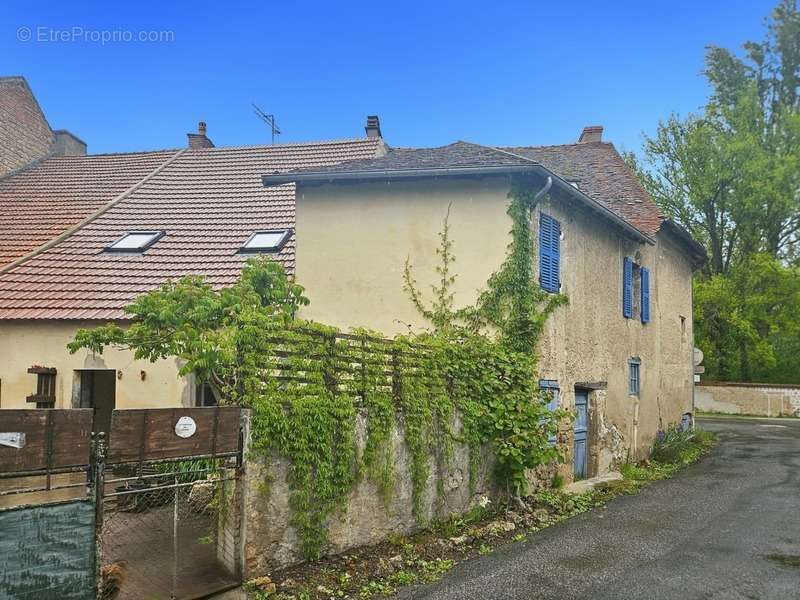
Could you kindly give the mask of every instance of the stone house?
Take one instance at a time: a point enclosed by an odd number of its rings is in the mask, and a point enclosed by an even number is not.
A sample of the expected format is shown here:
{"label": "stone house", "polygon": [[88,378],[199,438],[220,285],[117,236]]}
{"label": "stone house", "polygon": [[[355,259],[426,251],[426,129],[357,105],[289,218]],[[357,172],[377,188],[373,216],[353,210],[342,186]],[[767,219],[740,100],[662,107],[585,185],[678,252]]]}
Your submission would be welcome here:
{"label": "stone house", "polygon": [[[703,251],[683,232],[664,218],[612,146],[600,140],[601,128],[586,128],[579,143],[548,147],[494,148],[461,142],[439,148],[393,149],[383,140],[377,117],[369,117],[364,138],[326,142],[221,148],[213,145],[202,122],[183,149],[100,155],[63,155],[34,100],[41,121],[39,144],[27,154],[6,155],[7,148],[25,148],[33,126],[3,127],[0,143],[7,172],[0,181],[0,408],[95,407],[99,429],[107,425],[111,409],[202,405],[215,402],[210,390],[177,375],[176,361],[142,362],[127,352],[108,350],[101,357],[85,351],[70,355],[64,348],[79,328],[127,318],[122,308],[138,295],[185,274],[203,274],[217,287],[233,283],[246,259],[255,252],[273,255],[307,290],[311,303],[301,316],[345,328],[363,326],[391,334],[425,327],[402,288],[403,263],[409,256],[422,289],[434,280],[438,234],[448,209],[457,262],[456,305],[470,304],[503,260],[508,238],[507,193],[514,178],[524,177],[551,190],[531,220],[549,267],[538,266],[546,289],[564,292],[571,301],[551,318],[541,346],[541,378],[562,405],[582,412],[570,442],[578,475],[601,473],[630,453],[641,456],[657,432],[692,409],[692,348],[691,273]],[[0,107],[32,99],[27,83],[10,93],[0,86]]]}
{"label": "stone house", "polygon": [[447,213],[455,257],[455,307],[473,304],[492,273],[501,266],[509,240],[508,194],[513,180],[526,177],[536,189],[549,186],[549,194],[536,207],[530,221],[538,240],[537,272],[543,289],[568,295],[569,305],[558,309],[548,322],[540,347],[542,385],[554,390],[560,404],[578,413],[571,442],[575,473],[581,477],[603,473],[629,456],[643,457],[658,431],[680,421],[683,414],[693,410],[692,273],[704,252],[688,235],[665,218],[611,144],[602,141],[602,127],[586,127],[575,144],[541,147],[493,148],[461,142],[438,148],[390,149],[384,156],[263,177],[266,186],[296,185],[296,276],[312,302],[302,316],[344,328],[359,325],[390,334],[429,328],[402,290],[404,264],[408,257],[421,291],[437,282],[439,233]]}

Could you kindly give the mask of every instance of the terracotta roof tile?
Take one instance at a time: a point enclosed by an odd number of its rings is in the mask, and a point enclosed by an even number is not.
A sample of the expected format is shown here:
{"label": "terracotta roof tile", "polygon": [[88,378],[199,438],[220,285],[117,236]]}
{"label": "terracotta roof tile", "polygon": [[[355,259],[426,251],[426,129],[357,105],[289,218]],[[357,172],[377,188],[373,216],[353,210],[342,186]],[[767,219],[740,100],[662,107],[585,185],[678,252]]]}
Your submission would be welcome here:
{"label": "terracotta roof tile", "polygon": [[432,148],[392,148],[382,157],[344,162],[322,168],[305,167],[288,172],[300,176],[354,173],[358,174],[472,167],[511,167],[524,166],[533,161],[566,180],[576,184],[581,191],[646,235],[651,236],[657,232],[665,218],[611,143],[593,142],[554,146],[494,148],[460,141],[450,145]]}
{"label": "terracotta roof tile", "polygon": [[81,221],[165,163],[176,150],[130,154],[118,154],[64,157],[54,157],[44,160],[17,174],[0,179],[0,267],[5,265],[29,253]]}
{"label": "terracotta roof tile", "polygon": [[[264,188],[261,175],[300,167],[321,168],[344,160],[361,159],[376,155],[382,143],[374,138],[320,143],[188,150],[109,210],[59,243],[0,275],[0,319],[124,319],[122,308],[138,295],[186,274],[203,274],[216,286],[228,285],[236,280],[247,256],[237,251],[255,230],[293,228],[295,224],[295,188],[293,184]],[[130,230],[163,230],[166,234],[142,254],[112,254],[102,250]],[[293,235],[277,256],[289,272],[293,272],[295,243]],[[43,203],[48,195],[31,182],[29,187]],[[99,178],[100,174],[87,169],[86,178]],[[18,185],[15,181],[21,174],[4,183]],[[36,176],[41,186],[48,178]]]}
{"label": "terracotta roof tile", "polygon": [[531,147],[508,147],[503,150],[532,159],[564,179],[577,184],[580,190],[609,209],[647,235],[652,236],[657,232],[666,218],[611,143],[601,142],[590,142],[566,145]]}

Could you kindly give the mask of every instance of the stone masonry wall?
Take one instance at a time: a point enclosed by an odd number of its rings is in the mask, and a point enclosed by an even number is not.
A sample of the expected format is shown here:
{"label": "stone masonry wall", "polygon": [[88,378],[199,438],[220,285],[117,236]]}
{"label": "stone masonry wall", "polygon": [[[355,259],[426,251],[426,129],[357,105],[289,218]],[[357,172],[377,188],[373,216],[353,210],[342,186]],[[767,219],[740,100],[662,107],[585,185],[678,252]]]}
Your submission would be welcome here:
{"label": "stone masonry wall", "polygon": [[16,170],[35,160],[45,157],[50,151],[54,140],[52,132],[25,80],[19,77],[0,78],[0,177]]}
{"label": "stone masonry wall", "polygon": [[695,385],[695,406],[697,410],[730,414],[739,414],[769,416],[800,416],[800,386],[750,383],[728,383],[702,382]]}
{"label": "stone masonry wall", "polygon": [[[248,579],[266,574],[273,569],[301,562],[297,534],[290,525],[289,490],[286,480],[288,462],[278,457],[262,463],[250,456],[246,463],[244,499],[244,578]],[[401,430],[397,429],[392,438],[395,460],[395,490],[388,507],[380,497],[375,484],[365,479],[359,482],[350,494],[344,510],[332,517],[329,523],[329,547],[326,554],[339,554],[351,548],[378,543],[391,534],[408,534],[419,530],[423,526],[412,515],[412,484],[408,465],[410,458]],[[486,500],[496,501],[500,497],[492,477],[493,461],[489,452],[484,452],[474,492],[469,491],[469,452],[465,445],[455,444],[453,459],[440,471],[433,456],[431,460],[431,474],[424,496],[425,521],[463,513]],[[554,465],[541,468],[529,475],[533,487],[550,482],[556,471],[564,467]],[[358,443],[363,449],[365,420],[360,418],[358,424]],[[439,498],[436,489],[440,477],[443,481],[444,496]],[[566,432],[560,432],[559,441],[566,439]]]}

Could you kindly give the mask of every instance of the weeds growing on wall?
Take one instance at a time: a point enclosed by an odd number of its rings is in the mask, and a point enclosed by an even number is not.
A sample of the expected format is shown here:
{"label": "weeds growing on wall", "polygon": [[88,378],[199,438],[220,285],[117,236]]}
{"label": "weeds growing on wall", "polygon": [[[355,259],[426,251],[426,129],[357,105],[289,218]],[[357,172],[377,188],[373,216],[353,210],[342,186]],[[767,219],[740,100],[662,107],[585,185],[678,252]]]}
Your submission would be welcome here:
{"label": "weeds growing on wall", "polygon": [[[264,257],[249,260],[236,284],[217,290],[199,277],[186,277],[136,299],[126,310],[133,322],[126,329],[114,324],[78,332],[69,351],[87,348],[100,353],[108,344],[133,350],[137,358],[157,359],[171,357],[182,360],[181,374],[194,374],[213,385],[225,402],[253,408],[252,451],[268,461],[275,454],[287,459],[292,525],[296,528],[305,557],[317,557],[325,550],[328,517],[342,505],[361,476],[373,481],[385,503],[392,497],[396,477],[392,438],[401,430],[408,450],[414,515],[425,520],[425,493],[434,468],[442,474],[451,460],[455,441],[465,441],[471,449],[471,486],[475,480],[482,447],[488,446],[494,454],[498,479],[517,500],[525,492],[525,470],[558,458],[558,448],[548,443],[565,411],[548,412],[537,384],[535,345],[547,317],[566,298],[542,294],[533,278],[534,249],[529,220],[535,194],[528,186],[516,184],[510,193],[511,241],[505,263],[490,279],[476,307],[453,309],[454,255],[447,217],[440,235],[438,282],[433,288],[435,299],[429,310],[412,276],[411,263],[406,263],[405,288],[418,310],[433,324],[433,331],[381,341],[371,332],[359,330],[348,336],[338,335],[335,329],[295,319],[296,309],[308,303],[300,286],[292,282],[278,264]],[[359,414],[365,416],[363,452],[358,453]],[[443,495],[442,477],[437,477],[437,491]]]}

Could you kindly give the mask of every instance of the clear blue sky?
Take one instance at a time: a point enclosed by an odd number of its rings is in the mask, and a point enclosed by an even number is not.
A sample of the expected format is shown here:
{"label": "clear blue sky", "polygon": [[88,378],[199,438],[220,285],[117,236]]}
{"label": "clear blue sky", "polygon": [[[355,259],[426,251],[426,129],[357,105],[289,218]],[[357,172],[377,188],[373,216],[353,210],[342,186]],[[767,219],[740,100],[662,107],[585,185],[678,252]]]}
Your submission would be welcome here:
{"label": "clear blue sky", "polygon": [[[366,114],[379,114],[387,142],[399,146],[441,145],[460,139],[498,145],[572,143],[585,124],[604,124],[605,137],[624,149],[639,150],[642,132],[652,133],[659,119],[673,112],[696,111],[704,102],[708,91],[701,74],[705,44],[738,48],[746,39],[762,39],[764,20],[775,0],[615,1],[439,2],[299,3],[286,0],[279,2],[117,2],[89,3],[4,0],[0,24],[0,74],[26,76],[54,128],[67,128],[88,142],[91,153],[181,147],[200,119],[208,121],[209,135],[218,146],[268,142],[268,131],[252,112],[251,101],[276,114],[286,142],[361,136]],[[88,31],[172,31],[173,42],[93,41],[100,33],[79,33],[72,42],[49,39],[75,27]]]}

